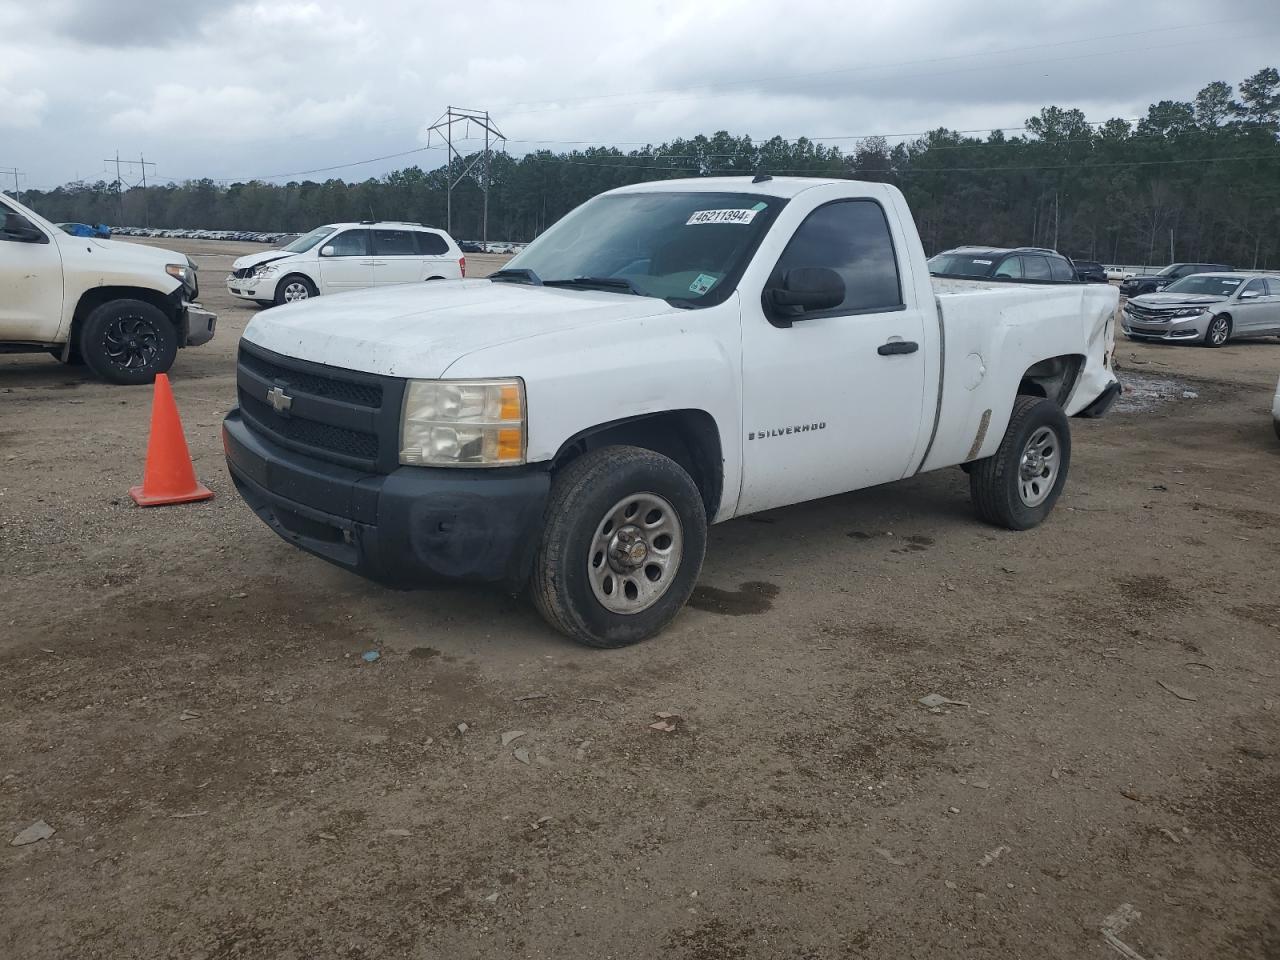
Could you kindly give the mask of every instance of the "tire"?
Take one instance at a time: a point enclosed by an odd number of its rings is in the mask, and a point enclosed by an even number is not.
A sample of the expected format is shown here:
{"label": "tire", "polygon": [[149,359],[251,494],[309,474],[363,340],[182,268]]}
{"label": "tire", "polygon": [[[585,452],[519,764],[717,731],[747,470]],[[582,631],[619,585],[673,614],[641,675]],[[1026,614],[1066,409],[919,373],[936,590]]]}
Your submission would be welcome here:
{"label": "tire", "polygon": [[1212,348],[1217,348],[1226,345],[1230,338],[1232,330],[1232,320],[1228,317],[1224,315],[1212,318],[1202,341],[1202,345]]}
{"label": "tire", "polygon": [[[971,497],[978,516],[986,522],[1013,530],[1026,530],[1040,524],[1052,510],[1065,484],[1070,465],[1071,443],[1068,421],[1062,409],[1051,400],[1020,395],[1016,400],[1012,416],[997,452],[990,457],[974,462],[970,474]],[[1033,460],[1023,460],[1027,454],[1034,454]]]}
{"label": "tire", "polygon": [[[582,644],[599,648],[618,648],[650,638],[666,627],[685,605],[698,579],[705,552],[708,522],[700,492],[687,472],[674,461],[651,450],[629,446],[609,446],[584,454],[558,474],[553,483],[531,581],[532,598],[541,615],[554,628]],[[631,515],[627,511],[634,504],[641,508]],[[629,516],[640,522],[625,523]]]}
{"label": "tire", "polygon": [[153,382],[156,374],[168,372],[175,358],[178,347],[176,327],[167,315],[155,306],[140,300],[122,299],[103,303],[91,312],[81,327],[78,350],[85,363],[95,375],[111,383],[126,385],[139,385]]}
{"label": "tire", "polygon": [[296,302],[312,298],[318,295],[318,291],[314,283],[304,275],[298,274],[286,275],[278,284],[273,303],[279,305],[289,302]]}

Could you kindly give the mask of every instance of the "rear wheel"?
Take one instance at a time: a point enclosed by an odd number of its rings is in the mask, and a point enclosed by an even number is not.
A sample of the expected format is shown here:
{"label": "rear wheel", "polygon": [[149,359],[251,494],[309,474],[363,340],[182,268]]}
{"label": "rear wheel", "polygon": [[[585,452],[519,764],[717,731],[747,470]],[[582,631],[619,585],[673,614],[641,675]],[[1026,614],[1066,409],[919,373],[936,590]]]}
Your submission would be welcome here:
{"label": "rear wheel", "polygon": [[610,446],[585,454],[556,476],[546,512],[546,521],[530,587],[535,605],[549,624],[582,644],[615,649],[656,635],[676,617],[694,588],[705,553],[707,522],[702,497],[689,475],[675,461],[650,450],[628,446]]}
{"label": "rear wheel", "polygon": [[173,323],[159,308],[144,301],[125,299],[102,304],[91,312],[80,330],[79,353],[88,367],[99,377],[113,383],[131,385],[150,383],[158,373],[167,372],[175,359],[177,350],[177,332]]}
{"label": "rear wheel", "polygon": [[285,276],[278,284],[274,300],[275,305],[301,301],[317,296],[318,291],[311,279],[299,274]]}
{"label": "rear wheel", "polygon": [[1215,316],[1210,322],[1202,342],[1204,346],[1217,348],[1225,345],[1229,340],[1232,329],[1232,322],[1228,316]]}
{"label": "rear wheel", "polygon": [[1071,443],[1068,422],[1062,409],[1051,400],[1019,395],[1004,437],[995,455],[973,463],[970,472],[971,496],[978,515],[987,522],[1014,530],[1025,530],[1040,524],[1052,510],[1065,484],[1070,464]]}

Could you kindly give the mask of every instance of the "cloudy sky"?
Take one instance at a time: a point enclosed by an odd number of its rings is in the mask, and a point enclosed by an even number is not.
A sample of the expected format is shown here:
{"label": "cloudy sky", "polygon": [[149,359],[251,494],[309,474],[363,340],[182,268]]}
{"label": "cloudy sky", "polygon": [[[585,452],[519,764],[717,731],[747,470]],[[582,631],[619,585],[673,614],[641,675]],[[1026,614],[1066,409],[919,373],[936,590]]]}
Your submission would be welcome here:
{"label": "cloudy sky", "polygon": [[1158,99],[1189,99],[1211,79],[1233,82],[1280,60],[1280,23],[1273,0],[1067,0],[1041,5],[1019,0],[901,0],[897,2],[777,0],[501,0],[473,3],[426,0],[264,0],[257,2],[194,0],[0,0],[0,166],[21,168],[24,188],[106,178],[103,158],[147,156],[158,179],[279,177],[422,148],[418,153],[313,175],[359,179],[408,165],[438,166],[445,156],[426,129],[451,104],[490,110],[514,153],[582,144],[614,144],[627,149],[702,132],[829,138],[913,133],[941,125],[959,129],[1015,128],[1044,104],[1080,107],[1090,120],[1139,116]]}

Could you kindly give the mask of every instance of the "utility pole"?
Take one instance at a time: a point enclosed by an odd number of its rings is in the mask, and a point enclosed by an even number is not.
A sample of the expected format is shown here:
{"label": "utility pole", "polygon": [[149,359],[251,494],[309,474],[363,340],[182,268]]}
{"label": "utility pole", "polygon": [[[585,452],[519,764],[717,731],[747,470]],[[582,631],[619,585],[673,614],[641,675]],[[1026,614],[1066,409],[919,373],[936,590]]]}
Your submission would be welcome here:
{"label": "utility pole", "polygon": [[1055,205],[1054,228],[1054,238],[1053,249],[1057,251],[1059,240],[1059,192],[1055,190]]}
{"label": "utility pole", "polygon": [[19,183],[19,177],[24,174],[15,166],[10,168],[0,168],[0,174],[7,175],[12,175],[14,179],[14,194],[17,201],[21,204],[21,195]]}
{"label": "utility pole", "polygon": [[[145,190],[146,186],[146,170],[148,166],[155,167],[155,162],[145,161],[145,157],[140,154],[140,161],[121,160],[117,150],[115,157],[102,161],[106,164],[114,163],[116,172],[115,187],[118,199],[120,226],[126,225],[123,199],[125,187],[132,188],[140,186],[143,190],[143,226],[149,226],[149,213]],[[139,166],[141,173],[140,182],[134,183],[123,182],[121,165],[129,167]]]}
{"label": "utility pole", "polygon": [[[494,123],[489,112],[448,106],[445,113],[429,128],[428,133],[434,132],[442,134],[446,142],[447,155],[446,168],[447,197],[446,202],[446,230],[452,235],[452,190],[483,160],[484,172],[482,182],[483,199],[482,226],[482,240],[487,242],[488,197],[491,178],[491,135],[494,142],[504,143],[506,139]],[[462,161],[462,155],[454,146],[451,129],[455,123],[475,123],[485,131],[485,145],[483,153],[466,166],[455,178],[453,174],[453,160]]]}

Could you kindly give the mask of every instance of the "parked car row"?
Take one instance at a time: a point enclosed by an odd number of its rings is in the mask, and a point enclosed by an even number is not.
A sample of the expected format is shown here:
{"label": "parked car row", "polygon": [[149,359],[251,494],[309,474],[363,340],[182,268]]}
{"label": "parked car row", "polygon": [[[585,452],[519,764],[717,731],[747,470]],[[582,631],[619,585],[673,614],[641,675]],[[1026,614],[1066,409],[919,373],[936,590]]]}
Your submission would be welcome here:
{"label": "parked car row", "polygon": [[220,240],[268,243],[275,244],[292,240],[297,234],[273,232],[231,231],[219,231],[180,229],[165,229],[134,227],[114,227],[109,229],[118,236],[181,239]]}
{"label": "parked car row", "polygon": [[522,251],[527,245],[522,243],[500,242],[484,242],[472,240],[462,240],[457,242],[463,253],[483,253],[503,255],[513,255]]}

